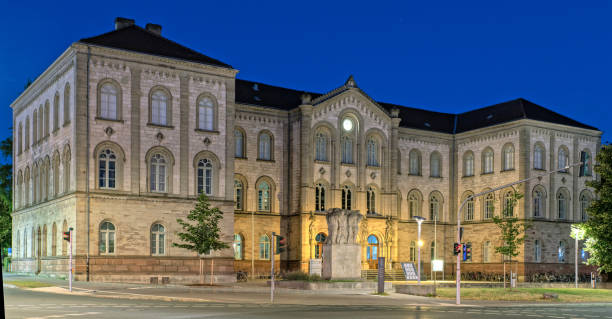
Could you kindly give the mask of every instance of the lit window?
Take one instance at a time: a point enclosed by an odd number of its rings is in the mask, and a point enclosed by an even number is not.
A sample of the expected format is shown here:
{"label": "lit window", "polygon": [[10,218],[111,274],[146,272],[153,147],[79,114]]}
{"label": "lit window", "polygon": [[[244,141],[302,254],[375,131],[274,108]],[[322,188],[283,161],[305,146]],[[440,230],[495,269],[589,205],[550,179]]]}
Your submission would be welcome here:
{"label": "lit window", "polygon": [[270,258],[270,239],[267,235],[263,235],[260,237],[259,250],[259,259],[265,260],[269,260]]}
{"label": "lit window", "polygon": [[373,235],[369,235],[367,239],[368,244],[366,254],[368,255],[366,256],[368,261],[373,261],[377,260],[378,254],[377,256],[379,243],[377,237]]}
{"label": "lit window", "polygon": [[492,193],[486,195],[484,203],[484,219],[490,219],[493,217],[494,207],[494,197]]}
{"label": "lit window", "polygon": [[165,255],[165,229],[163,225],[159,224],[154,224],[151,229],[151,239],[150,237],[151,245],[151,255]]}
{"label": "lit window", "polygon": [[234,237],[233,247],[234,249],[234,256],[235,260],[242,260],[243,258],[243,240],[241,235],[239,234],[235,234]]}
{"label": "lit window", "polygon": [[271,137],[269,134],[265,133],[261,133],[260,135],[259,142],[259,159],[264,160],[271,160]]}
{"label": "lit window", "polygon": [[102,223],[100,227],[99,238],[99,250],[100,254],[111,254],[115,253],[115,226],[111,223],[107,221]]}
{"label": "lit window", "polygon": [[493,151],[490,149],[488,149],[483,152],[483,173],[492,173],[493,171],[493,160],[494,156],[493,155]]}
{"label": "lit window", "polygon": [[509,170],[514,169],[514,147],[511,145],[507,145],[504,149],[503,154],[504,152],[504,162],[503,169],[505,170]]}
{"label": "lit window", "polygon": [[258,211],[263,211],[268,212],[271,210],[270,205],[270,187],[268,183],[264,181],[258,185]]}
{"label": "lit window", "polygon": [[464,176],[473,176],[474,174],[474,156],[472,152],[467,152],[464,158]]}

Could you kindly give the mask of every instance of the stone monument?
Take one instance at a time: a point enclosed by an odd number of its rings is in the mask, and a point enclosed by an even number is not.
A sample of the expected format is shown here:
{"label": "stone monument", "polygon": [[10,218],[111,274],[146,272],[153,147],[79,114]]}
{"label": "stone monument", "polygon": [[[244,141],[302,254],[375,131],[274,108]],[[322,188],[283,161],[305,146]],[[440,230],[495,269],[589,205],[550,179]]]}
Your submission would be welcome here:
{"label": "stone monument", "polygon": [[363,216],[357,211],[346,210],[335,208],[328,211],[326,217],[328,225],[328,236],[323,246],[322,267],[322,277],[325,279],[361,279],[361,247],[356,241],[360,222]]}

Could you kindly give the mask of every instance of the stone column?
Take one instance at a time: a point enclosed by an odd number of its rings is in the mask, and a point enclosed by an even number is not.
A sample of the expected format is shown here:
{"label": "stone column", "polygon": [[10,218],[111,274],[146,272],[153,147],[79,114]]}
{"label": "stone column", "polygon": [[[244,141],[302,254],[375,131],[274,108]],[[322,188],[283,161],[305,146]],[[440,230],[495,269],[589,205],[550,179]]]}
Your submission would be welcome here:
{"label": "stone column", "polygon": [[[555,176],[559,174],[552,174],[548,176],[549,180],[549,189],[548,193],[549,203],[547,211],[548,211],[548,219],[551,220],[555,219],[555,197],[556,193],[555,188]],[[555,162],[555,157],[556,151],[555,153],[556,143],[555,134],[552,130],[550,133],[549,160],[550,158],[549,169],[550,170],[556,169]]]}
{"label": "stone column", "polygon": [[[230,78],[225,81],[226,97],[226,117],[225,119],[226,123],[225,136],[226,140],[225,157],[225,195],[226,200],[234,200],[234,182],[235,148],[234,132],[235,122],[235,78]],[[223,119],[219,119],[220,122]]]}
{"label": "stone column", "polygon": [[[530,174],[532,165],[530,160],[531,156],[531,149],[530,128],[519,129],[518,161],[517,164],[519,171],[519,179],[529,178],[531,174]],[[530,209],[532,182],[528,181],[522,185],[524,194],[523,200],[523,218],[527,218],[530,217]],[[517,217],[521,219],[520,211]]]}
{"label": "stone column", "polygon": [[[578,221],[580,220],[579,211],[579,194],[578,185],[580,166],[575,166],[571,168],[572,187],[572,191],[570,201],[571,205],[567,206],[571,208],[571,212],[572,213],[568,212],[568,217],[572,215],[572,218],[567,220],[573,220]],[[576,163],[580,161],[580,151],[578,142],[578,138],[575,134],[572,143],[573,145],[571,155],[570,164]]]}

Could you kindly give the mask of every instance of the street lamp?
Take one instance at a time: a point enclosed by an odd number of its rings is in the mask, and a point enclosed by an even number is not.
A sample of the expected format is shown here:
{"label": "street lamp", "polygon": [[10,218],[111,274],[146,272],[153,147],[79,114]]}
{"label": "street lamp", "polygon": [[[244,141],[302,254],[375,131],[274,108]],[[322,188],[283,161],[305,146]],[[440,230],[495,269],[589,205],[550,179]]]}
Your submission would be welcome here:
{"label": "street lamp", "polygon": [[421,239],[421,226],[422,222],[426,220],[424,217],[418,216],[414,216],[415,221],[418,223],[418,258],[417,263],[418,261],[417,268],[417,273],[418,283],[420,286],[421,280],[421,248],[423,245],[423,243]]}

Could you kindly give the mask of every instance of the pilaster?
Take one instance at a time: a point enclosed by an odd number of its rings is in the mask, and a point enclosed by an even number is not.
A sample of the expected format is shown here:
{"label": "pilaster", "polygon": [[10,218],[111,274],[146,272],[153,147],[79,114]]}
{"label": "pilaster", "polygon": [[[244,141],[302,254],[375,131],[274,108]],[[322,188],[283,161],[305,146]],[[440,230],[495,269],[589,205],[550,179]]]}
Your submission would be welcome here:
{"label": "pilaster", "polygon": [[130,108],[131,112],[130,124],[131,142],[130,141],[131,149],[130,153],[131,191],[134,194],[140,194],[140,169],[141,157],[140,144],[141,126],[140,122],[141,78],[142,70],[137,67],[133,66],[130,68],[131,76],[131,104]]}
{"label": "pilaster", "polygon": [[180,168],[179,172],[180,184],[179,192],[181,196],[187,196],[189,191],[189,120],[190,116],[189,97],[189,76],[185,75],[181,75],[179,79],[180,86],[179,109],[180,107],[179,130],[180,130],[179,135]]}

